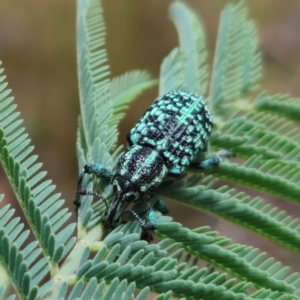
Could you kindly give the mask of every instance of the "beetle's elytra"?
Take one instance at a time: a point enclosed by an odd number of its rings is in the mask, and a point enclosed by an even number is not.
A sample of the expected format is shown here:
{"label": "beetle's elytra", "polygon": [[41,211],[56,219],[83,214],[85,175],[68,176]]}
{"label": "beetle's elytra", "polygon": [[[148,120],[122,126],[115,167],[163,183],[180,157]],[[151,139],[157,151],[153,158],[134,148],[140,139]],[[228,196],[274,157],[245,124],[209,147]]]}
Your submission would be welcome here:
{"label": "beetle's elytra", "polygon": [[[140,224],[143,230],[142,238],[150,240],[149,230],[155,230],[157,226],[154,208],[164,214],[169,211],[162,199],[155,195],[155,191],[166,177],[180,175],[200,151],[204,151],[213,126],[213,117],[202,97],[182,91],[172,91],[157,99],[149,108],[127,135],[128,151],[121,156],[114,171],[107,170],[104,166],[95,164],[87,164],[81,172],[79,178],[74,202],[77,211],[80,206],[80,195],[96,195],[105,202],[107,209],[102,222],[110,229],[117,227],[123,214],[130,213]],[[114,190],[114,199],[110,204],[100,195],[91,191],[82,190],[82,182],[85,174],[93,174],[100,178],[108,179]],[[142,216],[133,209],[125,209],[130,201],[136,204],[147,202],[155,197],[156,201],[153,207],[149,206]],[[222,161],[218,156],[192,164],[198,168],[206,168],[218,164]]]}
{"label": "beetle's elytra", "polygon": [[175,91],[167,94],[158,99],[153,103],[133,129],[129,133],[127,137],[129,148],[135,145],[145,146],[156,151],[163,159],[169,174],[180,175],[185,167],[189,165],[191,161],[199,151],[203,151],[211,132],[213,124],[213,117],[202,98],[192,94],[180,91]]}

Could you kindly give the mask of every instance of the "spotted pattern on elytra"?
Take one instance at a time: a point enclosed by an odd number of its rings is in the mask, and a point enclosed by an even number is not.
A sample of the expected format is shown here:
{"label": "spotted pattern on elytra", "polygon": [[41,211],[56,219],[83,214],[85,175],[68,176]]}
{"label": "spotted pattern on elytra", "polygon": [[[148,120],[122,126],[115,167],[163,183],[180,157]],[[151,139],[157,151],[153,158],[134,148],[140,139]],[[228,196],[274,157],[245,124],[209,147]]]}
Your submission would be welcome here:
{"label": "spotted pattern on elytra", "polygon": [[181,174],[185,167],[187,167],[199,152],[203,150],[209,138],[213,124],[213,117],[204,101],[202,97],[197,96],[193,94],[181,91],[173,91],[157,99],[149,108],[140,120],[128,134],[127,138],[129,149],[133,145],[142,145],[156,150],[162,157],[168,169],[168,174]]}

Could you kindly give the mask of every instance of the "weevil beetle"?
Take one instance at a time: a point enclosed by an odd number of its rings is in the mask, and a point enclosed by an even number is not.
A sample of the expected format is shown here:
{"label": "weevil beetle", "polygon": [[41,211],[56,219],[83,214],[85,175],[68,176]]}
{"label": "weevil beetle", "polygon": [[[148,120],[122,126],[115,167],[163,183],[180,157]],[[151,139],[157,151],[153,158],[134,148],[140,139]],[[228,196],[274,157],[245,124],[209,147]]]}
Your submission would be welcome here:
{"label": "weevil beetle", "polygon": [[[149,230],[155,230],[157,226],[155,214],[153,208],[165,214],[169,211],[166,205],[154,192],[167,176],[181,175],[186,167],[207,168],[221,163],[221,156],[230,156],[230,151],[217,157],[190,164],[197,154],[204,151],[213,126],[213,117],[202,97],[179,90],[170,92],[157,99],[149,108],[127,135],[127,145],[128,151],[120,157],[114,172],[107,170],[104,166],[95,164],[86,164],[79,176],[74,202],[77,212],[80,205],[80,195],[94,195],[103,200],[107,209],[102,222],[110,229],[117,227],[123,214],[130,213],[140,224],[143,230],[142,238],[150,240]],[[82,182],[85,174],[92,174],[100,178],[109,179],[115,193],[113,201],[109,204],[103,196],[91,191],[82,190]],[[136,204],[148,201],[153,197],[157,197],[156,204],[148,209],[144,219],[132,209],[125,210],[130,201]]]}

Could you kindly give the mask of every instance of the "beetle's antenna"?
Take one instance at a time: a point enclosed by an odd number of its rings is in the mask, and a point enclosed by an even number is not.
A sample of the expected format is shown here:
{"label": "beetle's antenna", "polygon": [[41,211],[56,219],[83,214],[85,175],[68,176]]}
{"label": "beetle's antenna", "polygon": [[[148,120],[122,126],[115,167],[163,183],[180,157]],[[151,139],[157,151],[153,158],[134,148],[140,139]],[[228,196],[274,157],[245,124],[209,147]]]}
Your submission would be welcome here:
{"label": "beetle's antenna", "polygon": [[83,190],[79,191],[80,195],[89,195],[94,196],[100,199],[104,202],[105,205],[107,210],[109,209],[109,208],[108,204],[107,199],[98,193],[92,191],[86,190]]}
{"label": "beetle's antenna", "polygon": [[82,189],[82,184],[85,173],[86,175],[86,171],[87,170],[83,169],[82,170],[80,173],[77,184],[75,196],[73,202],[75,206],[76,219],[78,216],[78,211],[81,205],[80,196],[80,192]]}

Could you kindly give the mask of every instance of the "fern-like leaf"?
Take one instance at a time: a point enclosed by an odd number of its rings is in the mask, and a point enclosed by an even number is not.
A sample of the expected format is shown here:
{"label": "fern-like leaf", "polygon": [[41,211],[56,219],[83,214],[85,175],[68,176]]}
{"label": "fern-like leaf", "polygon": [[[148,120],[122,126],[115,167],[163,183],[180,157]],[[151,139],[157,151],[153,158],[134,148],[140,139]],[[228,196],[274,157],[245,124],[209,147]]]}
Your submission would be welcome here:
{"label": "fern-like leaf", "polygon": [[[205,39],[202,24],[192,9],[190,9],[186,4],[176,1],[170,5],[169,11],[169,15],[176,27],[178,32],[180,45],[180,50],[185,53],[186,57],[183,82],[184,82],[184,90],[201,95],[205,94],[207,87],[207,79],[208,75],[207,66],[205,63],[207,56],[205,45]],[[173,91],[171,89],[165,92]]]}
{"label": "fern-like leaf", "polygon": [[[207,228],[200,228],[192,231],[186,228],[182,228],[179,223],[170,223],[160,224],[159,229],[159,235],[170,239],[175,242],[178,248],[184,247],[187,252],[200,258],[217,267],[225,270],[235,277],[255,283],[256,286],[277,290],[283,292],[293,291],[294,287],[290,283],[286,283],[280,278],[285,278],[289,268],[281,269],[283,275],[279,276],[278,272],[281,267],[280,263],[277,268],[269,268],[270,264],[275,265],[273,260],[271,258],[267,264],[266,255],[261,253],[258,260],[258,250],[241,245],[232,245],[224,248],[228,243],[228,239],[219,237],[215,237],[215,233],[207,232]],[[266,271],[268,274],[266,277]]]}
{"label": "fern-like leaf", "polygon": [[[11,279],[12,284],[20,297],[30,299],[35,299],[39,290],[37,286],[42,282],[47,275],[50,269],[49,259],[43,258],[36,262],[37,257],[43,252],[36,242],[32,242],[25,246],[25,242],[29,235],[29,230],[23,231],[24,224],[19,223],[19,217],[13,218],[14,214],[14,210],[9,208],[10,205],[5,205],[0,210],[0,261],[2,266]],[[1,202],[3,199],[3,195],[1,195]]]}
{"label": "fern-like leaf", "polygon": [[180,51],[177,47],[171,51],[171,52],[163,61],[161,65],[160,72],[159,93],[159,97],[170,91],[183,89],[185,91],[184,75],[185,67],[185,61],[186,57],[184,52]]}
{"label": "fern-like leaf", "polygon": [[152,79],[148,73],[144,71],[132,71],[125,74],[112,80],[110,86],[110,92],[113,105],[113,116],[110,120],[113,125],[114,123],[118,124],[119,120],[124,116],[124,112],[128,107],[129,104],[140,94],[145,90],[155,85],[157,82],[156,80]]}
{"label": "fern-like leaf", "polygon": [[[293,251],[299,253],[299,226],[300,220],[288,217],[286,213],[263,203],[263,200],[257,197],[253,199],[243,193],[238,193],[232,189],[223,186],[214,191],[213,188],[216,184],[216,180],[213,180],[209,177],[202,181],[200,185],[195,186],[193,182],[200,180],[197,176],[194,181],[192,176],[188,181],[182,180],[159,190],[159,193],[164,196],[201,210],[217,215],[227,220],[235,223],[250,230],[271,240],[276,243]],[[228,174],[225,170],[222,174]]]}
{"label": "fern-like leaf", "polygon": [[210,100],[213,108],[219,108],[224,102],[233,101],[235,106],[240,100],[242,95],[254,89],[261,76],[261,64],[260,55],[257,49],[258,42],[253,21],[247,20],[247,10],[242,0],[238,5],[227,5],[222,13],[220,22],[216,49],[214,59],[214,63],[210,89]]}
{"label": "fern-like leaf", "polygon": [[[5,171],[10,180],[12,187],[19,202],[24,211],[30,226],[45,256],[50,256],[53,263],[58,263],[67,253],[74,243],[74,240],[68,244],[68,240],[71,236],[76,224],[69,224],[68,230],[63,239],[61,239],[62,228],[69,219],[72,214],[65,209],[62,210],[63,200],[59,200],[60,194],[53,194],[55,186],[51,184],[51,180],[43,180],[47,172],[40,170],[42,165],[36,162],[37,156],[31,154],[33,149],[23,127],[20,127],[23,121],[17,118],[19,114],[16,110],[16,105],[12,103],[13,97],[9,96],[11,91],[6,89],[5,76],[1,76],[0,89],[0,105],[1,109],[0,116],[0,158]],[[0,71],[3,75],[3,68]]]}
{"label": "fern-like leaf", "polygon": [[282,95],[268,96],[264,93],[258,97],[258,98],[255,103],[255,108],[265,111],[269,111],[281,116],[283,116],[298,123],[299,123],[300,117],[300,104],[299,99],[292,98],[287,95]]}

